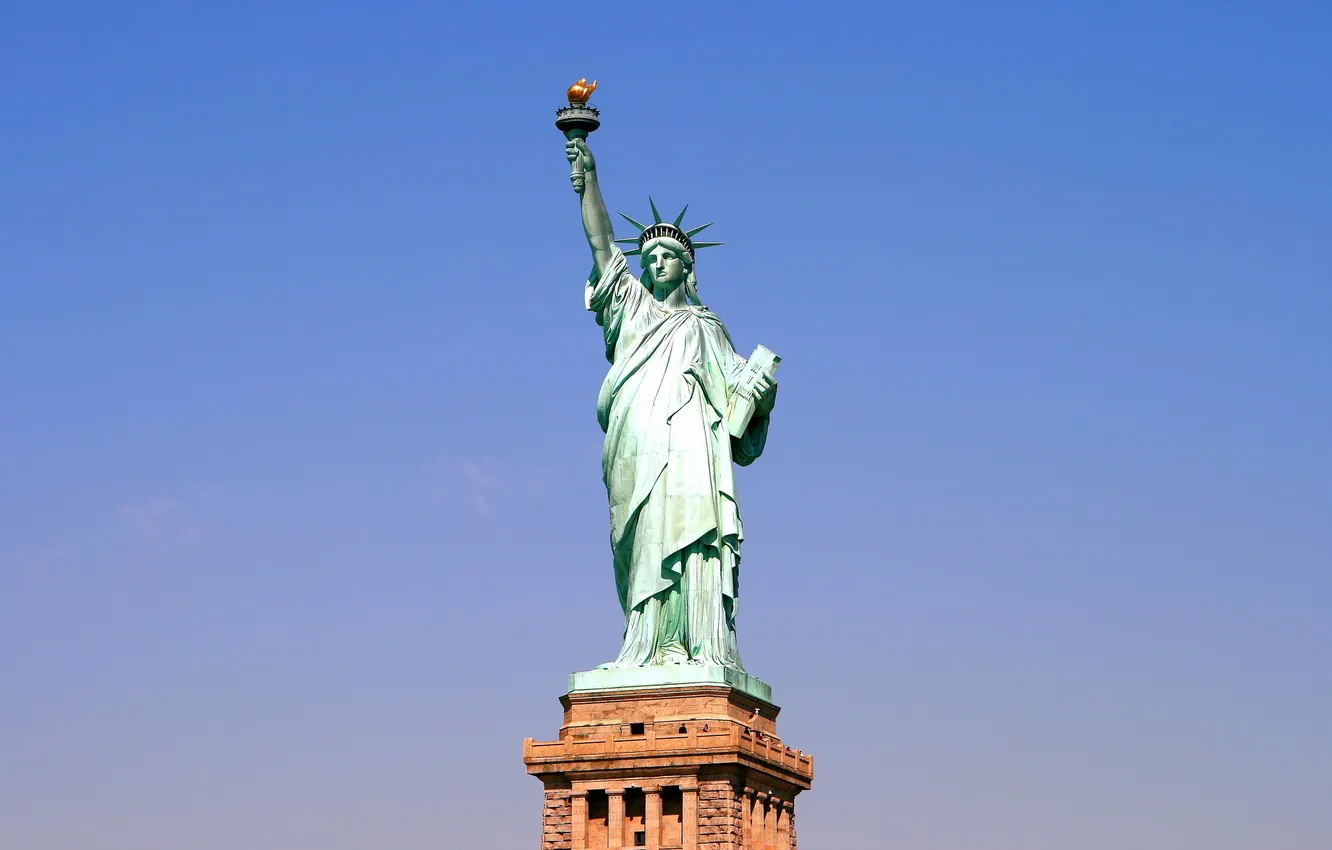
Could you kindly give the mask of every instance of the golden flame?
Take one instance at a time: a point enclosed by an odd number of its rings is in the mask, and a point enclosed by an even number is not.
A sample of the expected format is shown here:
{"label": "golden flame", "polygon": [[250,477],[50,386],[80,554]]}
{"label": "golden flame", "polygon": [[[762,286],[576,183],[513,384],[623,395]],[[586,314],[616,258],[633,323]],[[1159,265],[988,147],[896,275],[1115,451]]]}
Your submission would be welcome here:
{"label": "golden flame", "polygon": [[584,78],[580,78],[577,82],[570,86],[567,92],[568,101],[571,103],[587,103],[597,86],[597,80],[590,83]]}

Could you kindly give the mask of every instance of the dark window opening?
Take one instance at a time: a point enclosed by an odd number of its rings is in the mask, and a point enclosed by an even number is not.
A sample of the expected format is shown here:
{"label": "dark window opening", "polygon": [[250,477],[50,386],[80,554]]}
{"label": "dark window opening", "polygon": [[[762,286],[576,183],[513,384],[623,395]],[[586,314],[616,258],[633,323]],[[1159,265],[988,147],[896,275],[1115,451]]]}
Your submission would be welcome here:
{"label": "dark window opening", "polygon": [[687,726],[681,725],[678,730],[678,734],[687,734]]}
{"label": "dark window opening", "polygon": [[604,790],[593,790],[588,792],[587,801],[587,815],[586,838],[588,847],[607,847],[609,834],[608,797]]}
{"label": "dark window opening", "polygon": [[683,844],[682,816],[683,810],[683,795],[679,786],[666,786],[661,789],[660,795],[661,801],[660,846],[666,848],[680,848]]}
{"label": "dark window opening", "polygon": [[[624,844],[635,847],[646,846],[646,830],[647,826],[646,809],[646,794],[641,788],[630,786],[624,789],[624,819],[620,835],[625,839]],[[638,837],[643,835],[642,844]],[[594,846],[589,844],[589,849]],[[596,845],[602,847],[607,845]]]}
{"label": "dark window opening", "polygon": [[604,821],[608,815],[608,798],[607,793],[603,790],[592,790],[588,792],[587,800],[588,816],[588,820],[600,820]]}
{"label": "dark window opening", "polygon": [[630,723],[630,734],[636,736],[645,734],[645,723]]}

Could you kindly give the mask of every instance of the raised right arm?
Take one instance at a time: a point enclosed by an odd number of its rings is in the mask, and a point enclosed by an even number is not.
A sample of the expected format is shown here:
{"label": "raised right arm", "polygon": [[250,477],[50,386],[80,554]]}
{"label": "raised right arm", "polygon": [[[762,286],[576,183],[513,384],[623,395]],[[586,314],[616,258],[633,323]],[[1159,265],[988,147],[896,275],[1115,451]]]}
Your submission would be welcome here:
{"label": "raised right arm", "polygon": [[582,180],[574,179],[574,189],[580,196],[582,219],[585,231],[598,270],[604,273],[613,256],[613,243],[614,237],[612,223],[600,190],[595,161],[583,138],[567,141],[566,148],[567,157],[572,163],[580,159],[583,167]]}

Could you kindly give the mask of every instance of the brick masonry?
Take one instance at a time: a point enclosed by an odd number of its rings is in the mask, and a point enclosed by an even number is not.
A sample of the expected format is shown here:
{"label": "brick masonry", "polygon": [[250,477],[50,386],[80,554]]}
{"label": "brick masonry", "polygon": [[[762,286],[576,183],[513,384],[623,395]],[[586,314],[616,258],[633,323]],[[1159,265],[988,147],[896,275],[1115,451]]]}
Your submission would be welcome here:
{"label": "brick masonry", "polygon": [[699,792],[699,850],[736,850],[740,848],[743,835],[742,798],[736,787],[728,780],[701,782]]}
{"label": "brick masonry", "polygon": [[548,786],[545,791],[542,824],[542,850],[571,850],[572,830],[572,811],[569,788],[552,788]]}

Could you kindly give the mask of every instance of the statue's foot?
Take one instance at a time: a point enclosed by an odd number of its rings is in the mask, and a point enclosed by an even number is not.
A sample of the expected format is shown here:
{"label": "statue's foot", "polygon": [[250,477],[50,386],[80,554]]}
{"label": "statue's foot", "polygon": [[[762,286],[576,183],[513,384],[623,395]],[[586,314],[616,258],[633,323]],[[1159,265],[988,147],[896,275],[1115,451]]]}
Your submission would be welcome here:
{"label": "statue's foot", "polygon": [[668,652],[663,654],[658,662],[660,665],[679,666],[691,663],[691,660],[685,652],[682,651],[678,652]]}

